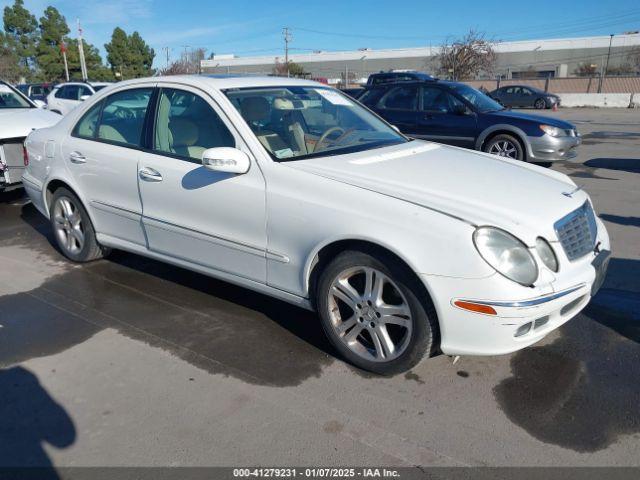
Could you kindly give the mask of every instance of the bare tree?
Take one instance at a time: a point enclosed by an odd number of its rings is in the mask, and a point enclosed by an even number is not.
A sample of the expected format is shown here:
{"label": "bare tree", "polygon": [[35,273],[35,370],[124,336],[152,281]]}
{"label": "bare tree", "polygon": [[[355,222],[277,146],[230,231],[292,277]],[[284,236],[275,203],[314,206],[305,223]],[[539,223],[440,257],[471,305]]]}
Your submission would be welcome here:
{"label": "bare tree", "polygon": [[453,80],[466,80],[473,79],[481,74],[492,76],[495,68],[496,56],[493,46],[493,42],[486,39],[485,34],[478,32],[474,30],[470,30],[465,36],[452,42],[447,42],[441,49],[440,53],[437,57],[440,65],[439,68],[441,74]]}
{"label": "bare tree", "polygon": [[273,70],[273,74],[276,76],[282,76],[286,77],[288,73],[291,77],[305,77],[308,75],[305,71],[303,67],[295,62],[289,61],[289,67],[287,71],[287,64],[284,62],[279,62],[277,58]]}
{"label": "bare tree", "polygon": [[202,48],[197,48],[186,51],[182,53],[180,59],[173,62],[167,67],[158,71],[159,75],[170,75],[193,74],[200,73],[201,71],[200,62],[206,58],[206,49]]}
{"label": "bare tree", "polygon": [[582,63],[577,66],[577,67],[574,71],[574,75],[581,77],[590,77],[598,75],[598,65],[594,64]]}

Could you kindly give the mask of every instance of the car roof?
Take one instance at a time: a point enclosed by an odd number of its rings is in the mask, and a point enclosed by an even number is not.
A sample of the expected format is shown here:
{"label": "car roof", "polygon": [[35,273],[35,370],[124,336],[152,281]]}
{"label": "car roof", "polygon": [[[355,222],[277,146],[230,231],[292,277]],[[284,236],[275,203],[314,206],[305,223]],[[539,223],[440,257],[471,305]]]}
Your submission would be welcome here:
{"label": "car roof", "polygon": [[177,83],[188,85],[212,88],[221,90],[232,89],[269,87],[296,86],[326,87],[328,86],[318,82],[303,79],[269,76],[239,75],[177,75],[173,76],[168,76],[150,77],[120,82],[116,85],[133,85],[141,83],[155,82],[162,83]]}

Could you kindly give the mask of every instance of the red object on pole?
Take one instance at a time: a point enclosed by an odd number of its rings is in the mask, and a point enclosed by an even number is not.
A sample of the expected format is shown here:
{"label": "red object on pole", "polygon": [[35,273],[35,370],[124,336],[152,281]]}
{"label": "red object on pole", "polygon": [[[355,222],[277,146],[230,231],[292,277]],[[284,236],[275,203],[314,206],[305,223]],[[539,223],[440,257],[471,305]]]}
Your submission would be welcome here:
{"label": "red object on pole", "polygon": [[67,47],[64,41],[61,41],[59,46],[61,53],[63,53],[67,51]]}
{"label": "red object on pole", "polygon": [[553,110],[555,112],[559,111],[558,110],[558,104],[556,103],[554,103],[552,111]]}

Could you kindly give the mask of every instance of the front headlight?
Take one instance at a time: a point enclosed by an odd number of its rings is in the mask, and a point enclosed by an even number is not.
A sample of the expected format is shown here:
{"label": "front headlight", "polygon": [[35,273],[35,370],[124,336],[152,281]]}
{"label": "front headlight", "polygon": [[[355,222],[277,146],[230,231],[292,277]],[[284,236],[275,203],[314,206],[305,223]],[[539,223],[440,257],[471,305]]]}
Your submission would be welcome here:
{"label": "front headlight", "polygon": [[564,130],[560,129],[560,128],[547,125],[540,125],[540,129],[547,134],[553,137],[556,137],[565,136],[565,134]]}
{"label": "front headlight", "polygon": [[532,285],[538,279],[538,267],[533,257],[525,244],[515,237],[505,231],[492,227],[480,227],[475,232],[473,238],[475,246],[484,260],[502,275],[516,282],[526,286]]}
{"label": "front headlight", "polygon": [[543,238],[539,237],[536,241],[536,250],[541,259],[545,266],[554,272],[558,272],[559,266],[557,258],[550,244]]}

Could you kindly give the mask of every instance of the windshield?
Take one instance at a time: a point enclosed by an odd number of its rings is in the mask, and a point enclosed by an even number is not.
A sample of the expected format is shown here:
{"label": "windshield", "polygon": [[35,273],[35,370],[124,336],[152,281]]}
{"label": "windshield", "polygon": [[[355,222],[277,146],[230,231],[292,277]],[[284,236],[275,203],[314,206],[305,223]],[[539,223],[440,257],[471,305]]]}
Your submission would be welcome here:
{"label": "windshield", "polygon": [[505,109],[502,105],[480,91],[466,85],[457,84],[450,86],[454,91],[463,97],[475,107],[478,111],[483,112],[497,111]]}
{"label": "windshield", "polygon": [[33,105],[16,91],[15,91],[10,87],[4,84],[0,84],[0,109],[8,109],[29,108],[33,108]]}
{"label": "windshield", "polygon": [[276,161],[287,161],[313,157],[344,154],[407,142],[407,139],[360,105],[338,91],[328,88],[306,87],[276,87],[226,90],[225,93],[255,134],[258,139]]}

